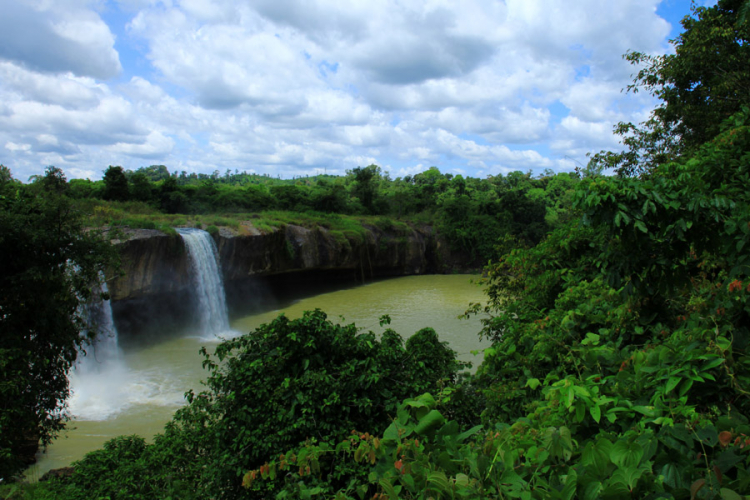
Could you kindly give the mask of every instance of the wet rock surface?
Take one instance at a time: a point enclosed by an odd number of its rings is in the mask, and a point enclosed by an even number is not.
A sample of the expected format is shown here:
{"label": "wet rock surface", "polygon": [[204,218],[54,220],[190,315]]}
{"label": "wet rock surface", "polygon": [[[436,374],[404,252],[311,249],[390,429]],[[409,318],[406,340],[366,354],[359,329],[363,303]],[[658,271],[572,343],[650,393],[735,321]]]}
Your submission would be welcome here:
{"label": "wet rock surface", "polygon": [[[429,226],[389,231],[368,225],[363,232],[332,231],[322,227],[311,228],[290,224],[270,232],[260,232],[249,222],[242,222],[239,232],[223,228],[214,236],[231,313],[233,309],[247,309],[246,293],[271,288],[276,284],[287,286],[297,280],[311,282],[324,280],[363,281],[375,278],[419,274],[448,272],[455,258]],[[124,229],[116,242],[121,254],[121,275],[108,282],[117,327],[121,334],[136,333],[154,335],[176,329],[191,321],[194,308],[191,297],[191,283],[189,263],[183,242],[179,235],[168,235],[156,230]]]}

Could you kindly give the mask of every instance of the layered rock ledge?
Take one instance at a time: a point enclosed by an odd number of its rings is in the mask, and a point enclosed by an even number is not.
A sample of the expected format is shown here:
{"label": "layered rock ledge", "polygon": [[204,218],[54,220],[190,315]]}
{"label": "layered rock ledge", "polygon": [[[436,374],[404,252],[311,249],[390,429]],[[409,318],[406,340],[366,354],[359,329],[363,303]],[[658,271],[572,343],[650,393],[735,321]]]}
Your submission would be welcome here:
{"label": "layered rock ledge", "polygon": [[[456,260],[429,226],[388,231],[372,226],[365,226],[363,231],[331,231],[322,227],[310,228],[290,224],[270,232],[261,232],[245,221],[236,232],[223,227],[215,236],[230,312],[240,315],[263,303],[262,298],[275,288],[334,281],[364,281],[375,278],[443,272]],[[177,328],[191,321],[194,308],[191,291],[192,285],[187,254],[180,235],[167,235],[157,230],[125,229],[120,240],[114,240],[121,253],[121,275],[108,282],[118,330],[125,335],[157,330],[162,331]],[[259,300],[247,300],[254,296]]]}

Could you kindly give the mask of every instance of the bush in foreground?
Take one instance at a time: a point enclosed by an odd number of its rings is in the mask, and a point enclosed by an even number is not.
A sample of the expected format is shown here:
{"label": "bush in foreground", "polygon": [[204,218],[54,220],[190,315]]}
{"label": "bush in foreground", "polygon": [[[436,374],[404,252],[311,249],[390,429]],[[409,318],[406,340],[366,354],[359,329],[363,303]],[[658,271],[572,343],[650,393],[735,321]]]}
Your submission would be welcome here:
{"label": "bush in foreground", "polygon": [[[378,433],[386,429],[395,415],[400,401],[454,382],[458,371],[465,365],[456,360],[456,354],[429,328],[423,329],[404,342],[396,332],[388,329],[379,341],[372,332],[359,333],[353,324],[345,326],[332,323],[321,310],[305,312],[302,318],[291,320],[282,315],[251,333],[222,343],[213,358],[204,350],[204,365],[209,371],[206,392],[187,394],[189,404],[179,410],[162,435],[157,436],[153,445],[147,445],[139,438],[117,438],[77,463],[72,478],[51,483],[48,488],[52,495],[59,494],[58,498],[86,498],[110,496],[114,498],[166,498],[184,489],[185,485],[200,498],[231,498],[248,497],[241,485],[245,472],[264,463],[267,458],[308,440],[333,441],[343,439],[355,428],[366,428]],[[110,478],[92,482],[92,477]]]}

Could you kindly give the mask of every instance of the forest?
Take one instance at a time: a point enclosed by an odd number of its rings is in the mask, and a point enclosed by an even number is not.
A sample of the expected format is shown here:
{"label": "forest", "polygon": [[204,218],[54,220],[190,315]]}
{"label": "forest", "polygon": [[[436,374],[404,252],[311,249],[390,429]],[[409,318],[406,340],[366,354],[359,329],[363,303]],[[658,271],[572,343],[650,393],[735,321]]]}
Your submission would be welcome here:
{"label": "forest", "polygon": [[466,374],[455,353],[428,327],[406,340],[391,329],[380,337],[334,321],[318,309],[292,321],[283,315],[251,332],[204,351],[205,389],[186,393],[187,403],[150,443],[140,436],[120,436],[76,463],[72,475],[31,485],[10,484],[0,489],[5,498],[315,498],[356,499],[435,498],[606,499],[744,499],[750,492],[750,71],[750,1],[721,0],[713,7],[696,7],[674,44],[674,54],[656,57],[631,51],[624,56],[639,68],[630,91],[650,92],[660,103],[642,124],[621,123],[615,131],[622,139],[624,151],[593,153],[589,165],[576,174],[512,174],[484,179],[462,178],[433,170],[395,181],[375,165],[355,168],[345,177],[322,176],[287,180],[230,172],[201,178],[171,173],[162,165],[129,172],[110,166],[102,182],[67,181],[56,168],[26,186],[14,181],[8,168],[0,170],[0,240],[3,256],[0,290],[2,305],[0,352],[0,477],[8,480],[20,471],[16,455],[24,437],[36,433],[45,445],[65,426],[59,404],[68,395],[64,375],[75,359],[82,325],[75,306],[99,272],[116,259],[105,241],[85,229],[90,223],[165,228],[177,218],[218,227],[254,211],[270,224],[294,213],[323,225],[338,216],[361,222],[369,217],[435,225],[453,244],[484,265],[485,303],[468,305],[466,315],[486,314],[480,336],[492,342],[474,375]]}
{"label": "forest", "polygon": [[[533,246],[554,226],[565,220],[580,173],[546,173],[535,177],[530,173],[514,172],[482,179],[442,173],[435,167],[413,176],[392,179],[376,165],[354,168],[344,176],[325,175],[285,180],[252,174],[227,172],[223,175],[172,173],[162,164],[130,171],[114,166],[107,167],[102,181],[73,180],[65,184],[66,195],[88,212],[98,215],[93,224],[168,229],[176,222],[185,221],[193,216],[205,216],[208,225],[231,225],[251,213],[260,215],[270,224],[291,219],[324,219],[327,214],[343,215],[352,220],[367,218],[371,220],[381,218],[434,225],[455,248],[465,252],[469,260],[477,266],[491,258],[496,241],[505,234],[512,234]],[[52,168],[46,175],[63,175]],[[255,221],[262,229],[265,221]],[[34,181],[44,183],[44,176]]]}

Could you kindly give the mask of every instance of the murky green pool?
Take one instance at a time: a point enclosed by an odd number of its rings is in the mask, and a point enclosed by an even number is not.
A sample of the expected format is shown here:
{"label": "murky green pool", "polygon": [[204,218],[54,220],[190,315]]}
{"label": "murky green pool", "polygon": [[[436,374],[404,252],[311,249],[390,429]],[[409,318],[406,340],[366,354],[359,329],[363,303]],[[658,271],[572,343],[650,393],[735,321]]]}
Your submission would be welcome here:
{"label": "murky green pool", "polygon": [[[117,435],[138,434],[149,439],[161,430],[172,414],[183,402],[183,393],[190,388],[200,390],[200,381],[206,374],[202,369],[199,347],[217,343],[201,336],[199,332],[187,332],[182,336],[123,353],[122,363],[114,367],[103,367],[99,376],[72,380],[72,386],[78,390],[71,400],[71,410],[79,416],[71,423],[65,436],[58,438],[27,474],[30,479],[37,478],[48,470],[68,465]],[[319,308],[327,312],[330,320],[341,323],[355,323],[359,328],[379,333],[385,329],[379,326],[379,317],[388,313],[392,321],[389,326],[406,338],[425,326],[433,327],[441,339],[447,341],[463,360],[470,361],[476,366],[482,360],[480,351],[484,347],[477,334],[481,327],[479,318],[458,319],[470,302],[481,302],[484,298],[482,290],[470,281],[477,276],[457,275],[429,275],[389,279],[303,298],[284,308],[239,318],[231,323],[231,328],[238,332],[247,332],[274,318],[282,311],[291,318],[301,317],[303,311]]]}

